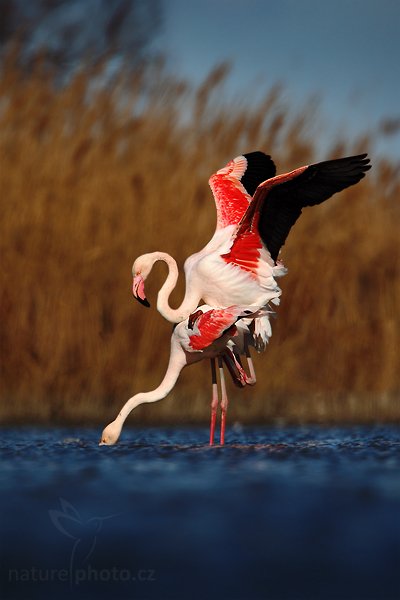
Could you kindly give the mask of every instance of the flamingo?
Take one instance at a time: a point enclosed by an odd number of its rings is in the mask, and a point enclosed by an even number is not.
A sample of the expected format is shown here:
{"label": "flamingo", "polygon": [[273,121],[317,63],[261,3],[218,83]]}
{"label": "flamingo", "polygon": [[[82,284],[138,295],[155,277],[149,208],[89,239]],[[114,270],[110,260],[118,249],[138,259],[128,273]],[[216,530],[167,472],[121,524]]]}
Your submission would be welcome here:
{"label": "flamingo", "polygon": [[[178,324],[172,336],[170,362],[165,376],[160,386],[151,392],[139,394],[128,400],[115,420],[105,428],[100,444],[113,444],[118,440],[124,421],[133,408],[144,402],[156,401],[165,397],[174,385],[182,367],[207,357],[211,358],[213,394],[209,443],[213,442],[216,409],[215,392],[216,388],[215,356],[219,362],[222,398],[221,439],[223,444],[227,402],[221,356],[226,358],[229,339],[229,325],[215,335],[203,349],[200,357],[190,351],[184,339],[193,341],[189,325],[195,323],[193,312],[202,298],[209,305],[205,313],[217,311],[207,318],[222,313],[226,319],[234,306],[249,306],[248,311],[253,310],[252,344],[259,351],[263,351],[271,333],[268,313],[255,315],[259,307],[269,307],[269,303],[278,304],[281,291],[275,280],[287,273],[278,256],[292,227],[305,207],[322,203],[336,193],[359,182],[370,168],[368,156],[364,154],[303,166],[290,172],[276,176],[276,168],[270,156],[258,151],[236,157],[208,179],[217,208],[216,230],[211,240],[201,251],[190,256],[185,263],[186,289],[184,298],[178,309],[172,309],[167,301],[178,280],[178,268],[176,262],[169,254],[162,252],[147,253],[137,258],[133,266],[133,294],[144,306],[150,306],[146,297],[144,283],[156,261],[164,261],[168,267],[168,275],[157,296],[157,308],[166,319]],[[244,383],[255,383],[254,365],[248,362],[252,375]],[[204,317],[199,315],[197,329],[201,338]],[[247,341],[246,355],[250,361]]]}
{"label": "flamingo", "polygon": [[[268,311],[268,307],[255,307],[247,308],[232,306],[225,309],[214,309],[210,306],[202,305],[186,319],[175,326],[171,336],[170,357],[166,373],[160,385],[152,391],[136,394],[125,403],[118,415],[103,431],[99,445],[113,445],[118,441],[124,423],[131,411],[141,404],[162,400],[172,390],[183,368],[207,358],[211,360],[212,390],[210,432],[210,445],[213,445],[219,396],[218,392],[215,362],[218,358],[221,390],[221,417],[220,444],[224,446],[226,417],[228,405],[228,399],[223,369],[224,361],[235,384],[241,387],[255,384],[256,377],[248,346],[253,343],[251,324],[252,319],[262,317]],[[246,355],[250,376],[244,371],[239,354]]]}
{"label": "flamingo", "polygon": [[[157,309],[169,322],[178,323],[188,318],[202,299],[209,305],[219,309],[233,305],[244,306],[264,306],[268,303],[278,304],[281,291],[275,279],[286,274],[287,270],[277,257],[292,227],[305,207],[320,204],[336,193],[360,181],[370,168],[368,156],[364,154],[303,166],[290,172],[276,176],[276,166],[269,155],[256,151],[236,157],[209,178],[209,183],[216,203],[217,217],[216,229],[211,241],[200,251],[190,256],[185,262],[186,291],[181,305],[175,309],[169,306],[169,297],[177,282],[178,276],[177,262],[168,254],[163,252],[148,253],[136,258],[132,269],[133,279],[133,294],[144,306],[150,306],[146,297],[144,283],[156,261],[164,261],[168,267],[168,275],[158,294]],[[255,320],[254,334],[258,341],[257,350],[264,351],[270,326],[267,315]]]}

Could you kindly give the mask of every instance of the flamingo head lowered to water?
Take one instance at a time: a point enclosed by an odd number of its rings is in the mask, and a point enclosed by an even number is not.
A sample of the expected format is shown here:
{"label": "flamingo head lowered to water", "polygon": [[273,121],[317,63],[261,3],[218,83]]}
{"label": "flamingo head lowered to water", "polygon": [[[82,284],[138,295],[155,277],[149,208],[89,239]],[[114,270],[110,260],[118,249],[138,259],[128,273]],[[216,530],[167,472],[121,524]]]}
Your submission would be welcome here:
{"label": "flamingo head lowered to water", "polygon": [[122,428],[122,423],[115,420],[110,423],[110,424],[106,426],[102,433],[99,445],[114,445],[118,440],[120,436]]}

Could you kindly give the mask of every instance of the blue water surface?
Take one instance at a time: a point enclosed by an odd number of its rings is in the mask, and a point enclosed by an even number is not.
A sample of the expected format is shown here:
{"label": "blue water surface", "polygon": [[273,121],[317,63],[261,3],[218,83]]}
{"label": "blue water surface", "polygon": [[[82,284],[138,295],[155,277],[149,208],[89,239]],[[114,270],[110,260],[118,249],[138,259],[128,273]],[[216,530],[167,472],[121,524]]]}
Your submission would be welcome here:
{"label": "blue water surface", "polygon": [[208,447],[206,428],[165,428],[125,429],[121,443],[113,447],[98,447],[100,429],[73,429],[7,428],[0,430],[2,459],[1,480],[1,598],[176,599],[272,599],[392,600],[400,598],[400,428],[384,426],[336,428],[233,427],[228,430],[226,447]]}

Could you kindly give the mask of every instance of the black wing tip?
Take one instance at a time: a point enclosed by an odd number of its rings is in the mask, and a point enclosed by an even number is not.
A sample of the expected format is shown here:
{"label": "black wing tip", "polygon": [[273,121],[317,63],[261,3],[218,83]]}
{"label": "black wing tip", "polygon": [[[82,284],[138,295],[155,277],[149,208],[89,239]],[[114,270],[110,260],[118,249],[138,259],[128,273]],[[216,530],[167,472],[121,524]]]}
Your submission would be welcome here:
{"label": "black wing tip", "polygon": [[241,154],[249,161],[255,163],[256,168],[258,167],[265,168],[269,170],[276,167],[271,155],[259,150]]}
{"label": "black wing tip", "polygon": [[[314,193],[308,201],[303,198],[294,199],[287,207],[287,214],[280,203],[283,195],[279,196],[279,189],[283,190],[290,183],[275,187],[273,193],[278,194],[275,198],[275,207],[271,203],[271,193],[269,197],[269,212],[268,219],[276,218],[277,212],[281,211],[281,221],[279,226],[275,224],[270,227],[266,224],[262,214],[259,224],[259,229],[262,239],[274,262],[277,262],[280,250],[284,244],[292,227],[301,213],[301,208],[318,204],[329,198],[335,193],[339,192],[359,182],[372,167],[368,153],[338,158],[311,165],[305,171],[307,185],[319,176]],[[331,189],[331,181],[336,179],[338,183],[336,189]],[[305,176],[301,175],[292,181],[299,182]]]}
{"label": "black wing tip", "polygon": [[249,195],[252,196],[260,183],[276,175],[276,166],[271,157],[271,156],[259,150],[242,154],[247,161],[247,167],[245,172],[241,179],[241,182]]}
{"label": "black wing tip", "polygon": [[359,165],[364,167],[371,168],[370,159],[368,155],[368,153],[362,153],[364,154],[349,156],[342,159],[336,159],[354,163],[355,165]]}
{"label": "black wing tip", "polygon": [[326,175],[338,177],[342,176],[343,177],[349,178],[347,186],[352,185],[351,179],[355,179],[354,183],[356,183],[366,172],[372,168],[367,152],[366,153],[333,159],[310,165],[306,171],[315,176],[319,171],[319,175],[325,174]]}
{"label": "black wing tip", "polygon": [[365,163],[369,163],[370,161],[370,157],[369,159],[368,153],[364,153],[356,155],[351,155],[343,157],[334,158],[323,161],[319,163],[314,163],[314,165],[317,165],[329,163],[336,163],[338,164],[346,162]]}
{"label": "black wing tip", "polygon": [[369,169],[372,165],[370,163],[370,159],[367,152],[362,154],[351,157],[351,158],[355,159],[360,164],[364,166]]}
{"label": "black wing tip", "polygon": [[247,158],[250,157],[259,158],[263,158],[271,159],[271,156],[260,150],[256,150],[246,153],[242,154]]}
{"label": "black wing tip", "polygon": [[366,172],[372,168],[372,166],[370,163],[370,159],[367,153],[362,153],[364,154],[354,156],[349,158],[353,163],[353,169],[358,170],[358,175],[360,179],[364,177]]}

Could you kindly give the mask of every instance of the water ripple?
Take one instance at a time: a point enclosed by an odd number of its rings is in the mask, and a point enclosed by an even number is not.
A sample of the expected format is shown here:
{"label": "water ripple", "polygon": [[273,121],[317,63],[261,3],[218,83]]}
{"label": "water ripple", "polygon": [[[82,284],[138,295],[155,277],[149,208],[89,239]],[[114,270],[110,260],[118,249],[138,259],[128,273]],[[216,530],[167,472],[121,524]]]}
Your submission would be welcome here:
{"label": "water ripple", "polygon": [[[232,427],[225,447],[207,446],[207,428],[168,428],[126,429],[120,445],[112,447],[98,447],[99,431],[87,428],[42,429],[38,428],[5,428],[1,430],[0,449],[3,457],[1,474],[2,554],[5,598],[81,597],[146,598],[237,598],[298,598],[391,599],[400,596],[397,557],[400,553],[400,428],[378,426],[338,428],[307,427],[301,428]],[[131,575],[128,582],[116,577],[127,570]],[[35,573],[41,572],[43,581],[34,581]],[[68,581],[56,579],[65,570]],[[99,581],[101,569],[109,581]],[[147,572],[147,579],[139,578],[138,572]],[[66,529],[68,523],[75,525],[73,532]],[[85,581],[75,581],[83,573]],[[56,575],[45,574],[51,568]]]}

